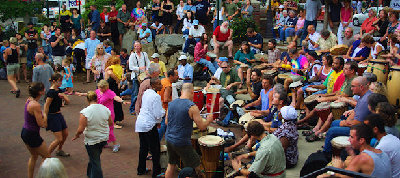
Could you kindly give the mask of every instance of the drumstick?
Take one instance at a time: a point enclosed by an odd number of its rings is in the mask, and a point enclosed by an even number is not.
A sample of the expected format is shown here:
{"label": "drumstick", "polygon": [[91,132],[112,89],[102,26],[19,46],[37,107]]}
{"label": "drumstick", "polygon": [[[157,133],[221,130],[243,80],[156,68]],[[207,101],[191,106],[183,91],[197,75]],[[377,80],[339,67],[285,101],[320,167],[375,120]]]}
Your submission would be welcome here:
{"label": "drumstick", "polygon": [[214,112],[214,108],[216,96],[216,93],[213,93],[212,96],[211,108],[210,113],[213,113]]}

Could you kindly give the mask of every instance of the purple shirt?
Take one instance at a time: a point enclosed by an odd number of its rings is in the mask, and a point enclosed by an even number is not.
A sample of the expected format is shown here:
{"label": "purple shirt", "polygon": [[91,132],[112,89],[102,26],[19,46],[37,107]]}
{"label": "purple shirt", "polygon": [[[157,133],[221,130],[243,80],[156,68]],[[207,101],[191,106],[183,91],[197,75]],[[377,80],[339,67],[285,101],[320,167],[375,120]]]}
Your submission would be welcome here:
{"label": "purple shirt", "polygon": [[30,101],[26,102],[25,106],[24,115],[24,119],[25,121],[23,127],[24,128],[27,130],[37,132],[41,131],[40,130],[40,128],[37,123],[36,120],[35,116],[30,114],[27,109],[27,107]]}

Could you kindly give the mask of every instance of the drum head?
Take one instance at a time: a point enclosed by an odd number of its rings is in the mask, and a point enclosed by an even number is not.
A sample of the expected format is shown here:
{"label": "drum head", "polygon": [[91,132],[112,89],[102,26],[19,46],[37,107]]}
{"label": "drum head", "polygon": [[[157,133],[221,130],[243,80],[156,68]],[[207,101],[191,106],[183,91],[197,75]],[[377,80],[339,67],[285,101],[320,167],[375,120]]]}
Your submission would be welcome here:
{"label": "drum head", "polygon": [[315,88],[309,87],[308,88],[307,86],[306,91],[315,92],[319,91],[320,90]]}
{"label": "drum head", "polygon": [[214,88],[208,88],[206,92],[209,93],[219,93],[220,89]]}
{"label": "drum head", "polygon": [[245,100],[237,100],[230,105],[231,110],[235,104],[239,106],[239,107],[243,106],[245,102],[243,101]]}
{"label": "drum head", "polygon": [[339,136],[337,137],[336,137],[331,140],[331,144],[336,147],[342,148],[350,146],[349,137],[347,136]]}
{"label": "drum head", "polygon": [[330,103],[326,102],[322,102],[318,104],[315,108],[315,109],[320,110],[329,109],[330,107]]}
{"label": "drum head", "polygon": [[374,60],[370,60],[370,63],[375,64],[375,63],[380,64],[388,65],[387,64],[389,63],[385,60],[375,59]]}
{"label": "drum head", "polygon": [[333,108],[339,108],[347,106],[346,105],[346,103],[342,102],[332,102],[331,104],[330,102],[330,107]]}
{"label": "drum head", "polygon": [[205,54],[211,58],[215,58],[218,56],[216,54],[211,52],[208,52]]}
{"label": "drum head", "polygon": [[367,66],[367,64],[358,64],[358,68],[366,68]]}
{"label": "drum head", "polygon": [[247,124],[251,121],[255,119],[250,113],[251,112],[249,112],[245,114],[239,118],[239,124],[244,126],[245,130],[247,128]]}
{"label": "drum head", "polygon": [[198,86],[194,87],[194,91],[199,91],[203,89],[202,87],[196,87]]}
{"label": "drum head", "polygon": [[300,81],[295,81],[297,82],[292,82],[289,86],[289,88],[296,88],[302,85],[302,82]]}
{"label": "drum head", "polygon": [[309,96],[304,99],[304,103],[310,103],[316,100],[318,97],[317,95],[311,95]]}
{"label": "drum head", "polygon": [[198,139],[199,144],[203,146],[212,147],[219,146],[223,144],[224,144],[224,139],[218,136],[208,135],[207,136],[203,136]]}
{"label": "drum head", "polygon": [[278,78],[280,78],[285,79],[291,77],[289,75],[285,74],[278,74]]}

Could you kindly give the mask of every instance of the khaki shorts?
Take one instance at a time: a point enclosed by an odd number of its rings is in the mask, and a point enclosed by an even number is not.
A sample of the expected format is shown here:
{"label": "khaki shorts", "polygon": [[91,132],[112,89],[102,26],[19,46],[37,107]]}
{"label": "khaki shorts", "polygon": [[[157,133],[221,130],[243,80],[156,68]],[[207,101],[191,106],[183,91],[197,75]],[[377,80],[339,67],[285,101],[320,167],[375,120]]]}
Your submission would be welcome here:
{"label": "khaki shorts", "polygon": [[22,64],[26,64],[27,62],[27,57],[20,57],[19,59],[19,63]]}
{"label": "khaki shorts", "polygon": [[18,74],[20,68],[20,64],[16,63],[12,63],[14,64],[8,64],[7,67],[7,75],[14,75]]}
{"label": "khaki shorts", "polygon": [[62,65],[62,60],[66,57],[64,56],[53,56],[53,64],[55,65],[59,64]]}
{"label": "khaki shorts", "polygon": [[175,165],[179,164],[179,163],[181,159],[185,167],[190,167],[195,168],[199,166],[200,164],[200,160],[199,156],[191,145],[183,146],[175,146],[172,144],[168,142],[167,142],[168,162],[170,164],[175,164]]}

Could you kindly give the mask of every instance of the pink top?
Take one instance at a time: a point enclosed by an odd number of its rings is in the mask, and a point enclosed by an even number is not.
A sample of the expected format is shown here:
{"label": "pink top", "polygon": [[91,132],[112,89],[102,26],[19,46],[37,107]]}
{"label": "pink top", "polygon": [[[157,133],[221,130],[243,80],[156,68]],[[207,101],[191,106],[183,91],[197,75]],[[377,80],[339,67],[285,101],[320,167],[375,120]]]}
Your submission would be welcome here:
{"label": "pink top", "polygon": [[197,42],[197,43],[194,50],[194,61],[197,62],[201,59],[206,59],[206,57],[207,49],[204,49],[204,44],[203,46],[201,42]]}
{"label": "pink top", "polygon": [[98,104],[101,104],[108,108],[111,112],[111,116],[113,120],[114,118],[114,106],[113,104],[114,98],[116,95],[113,91],[109,89],[104,92],[105,93],[101,93],[100,89],[96,89],[97,99]]}
{"label": "pink top", "polygon": [[352,8],[345,9],[347,8],[343,7],[342,6],[340,13],[341,17],[344,22],[349,22],[349,21],[351,18],[353,11],[352,13]]}
{"label": "pink top", "polygon": [[298,30],[304,27],[305,18],[301,18],[303,19],[298,19],[296,25],[296,26]]}

